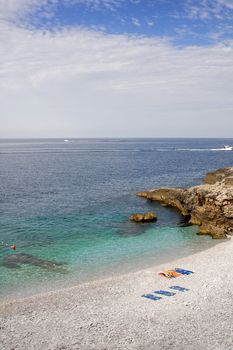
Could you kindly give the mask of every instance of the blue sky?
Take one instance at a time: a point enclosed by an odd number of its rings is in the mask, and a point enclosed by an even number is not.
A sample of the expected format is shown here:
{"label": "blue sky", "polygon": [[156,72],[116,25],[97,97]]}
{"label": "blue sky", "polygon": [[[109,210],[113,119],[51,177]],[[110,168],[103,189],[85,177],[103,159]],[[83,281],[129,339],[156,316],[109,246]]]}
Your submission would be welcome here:
{"label": "blue sky", "polygon": [[233,0],[69,0],[0,0],[0,120],[1,124],[0,137],[177,137],[185,136],[196,137],[231,137],[233,125],[233,103],[232,99],[233,87]]}
{"label": "blue sky", "polygon": [[77,0],[72,1],[66,0],[58,1],[46,1],[45,5],[38,6],[34,13],[32,12],[20,22],[33,27],[54,30],[58,28],[79,26],[102,31],[113,34],[129,34],[136,35],[168,37],[172,39],[175,44],[182,45],[205,45],[212,44],[217,41],[232,38],[233,30],[233,1],[229,0],[98,0],[81,1]]}

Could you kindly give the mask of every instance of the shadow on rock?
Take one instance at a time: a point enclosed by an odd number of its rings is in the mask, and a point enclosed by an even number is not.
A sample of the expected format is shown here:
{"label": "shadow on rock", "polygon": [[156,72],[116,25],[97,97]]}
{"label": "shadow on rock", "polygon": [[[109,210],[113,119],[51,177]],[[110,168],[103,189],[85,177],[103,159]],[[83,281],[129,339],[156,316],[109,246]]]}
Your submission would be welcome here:
{"label": "shadow on rock", "polygon": [[191,224],[190,223],[191,215],[183,215],[185,216],[181,216],[178,224],[179,227],[188,227],[193,225]]}

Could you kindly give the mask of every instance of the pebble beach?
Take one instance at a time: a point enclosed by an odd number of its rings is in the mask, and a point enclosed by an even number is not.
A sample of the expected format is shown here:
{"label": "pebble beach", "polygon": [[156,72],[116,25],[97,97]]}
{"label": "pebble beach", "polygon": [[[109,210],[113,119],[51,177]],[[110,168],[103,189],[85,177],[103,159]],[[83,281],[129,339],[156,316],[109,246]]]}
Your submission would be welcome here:
{"label": "pebble beach", "polygon": [[[224,350],[233,348],[232,306],[233,288],[233,274],[231,265],[233,249],[233,241],[228,239],[209,249],[181,259],[133,273],[96,281],[49,293],[36,295],[28,298],[0,303],[1,350],[23,350],[27,349],[44,350],[108,349],[199,349]],[[175,295],[170,297],[164,296],[160,300],[154,301],[142,297],[143,294],[150,293],[156,290],[168,290],[171,285],[179,285],[190,290],[183,292],[177,291]],[[189,269],[195,272],[191,275],[178,277],[171,280],[158,276],[159,272],[176,267]]]}
{"label": "pebble beach", "polygon": [[0,350],[233,350],[233,117],[233,0],[190,0],[186,1],[158,0],[0,0],[0,86],[2,90],[0,99]]}

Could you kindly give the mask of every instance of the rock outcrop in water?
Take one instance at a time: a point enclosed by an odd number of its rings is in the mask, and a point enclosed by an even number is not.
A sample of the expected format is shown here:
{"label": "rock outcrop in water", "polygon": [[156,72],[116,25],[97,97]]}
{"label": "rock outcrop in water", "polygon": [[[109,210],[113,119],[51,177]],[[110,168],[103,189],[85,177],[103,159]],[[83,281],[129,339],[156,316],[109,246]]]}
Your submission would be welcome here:
{"label": "rock outcrop in water", "polygon": [[214,238],[226,238],[228,234],[233,234],[233,167],[229,168],[224,168],[207,174],[204,180],[204,185],[195,186],[186,189],[180,188],[161,188],[137,193],[138,196],[146,198],[153,201],[158,201],[165,205],[177,208],[181,213],[188,220],[190,224],[194,224],[199,226],[199,233],[211,235]]}
{"label": "rock outcrop in water", "polygon": [[135,214],[131,215],[129,219],[132,221],[139,223],[139,222],[144,223],[149,222],[153,222],[157,220],[157,216],[156,214],[152,212],[147,212],[149,213],[141,214]]}

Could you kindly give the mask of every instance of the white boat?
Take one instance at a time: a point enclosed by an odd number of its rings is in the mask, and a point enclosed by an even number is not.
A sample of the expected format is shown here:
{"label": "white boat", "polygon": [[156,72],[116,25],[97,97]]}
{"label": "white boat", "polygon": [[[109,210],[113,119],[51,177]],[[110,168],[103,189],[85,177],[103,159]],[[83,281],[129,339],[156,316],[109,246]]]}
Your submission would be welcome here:
{"label": "white boat", "polygon": [[69,140],[67,139],[65,139],[64,142],[69,142]]}
{"label": "white boat", "polygon": [[228,145],[224,145],[223,148],[224,150],[231,151],[233,150],[233,146]]}

